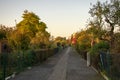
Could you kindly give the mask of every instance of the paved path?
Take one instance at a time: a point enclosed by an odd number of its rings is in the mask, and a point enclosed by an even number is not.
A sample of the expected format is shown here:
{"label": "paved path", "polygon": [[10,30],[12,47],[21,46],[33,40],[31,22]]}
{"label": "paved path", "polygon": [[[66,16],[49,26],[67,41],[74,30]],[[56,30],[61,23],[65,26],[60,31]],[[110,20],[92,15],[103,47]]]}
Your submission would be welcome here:
{"label": "paved path", "polygon": [[13,79],[10,80],[104,80],[101,76],[94,71],[91,67],[87,67],[86,65],[86,61],[82,59],[76,51],[70,47],[67,48],[60,53],[57,54],[49,58],[49,59],[39,66],[36,66],[29,70],[24,71],[19,74]]}

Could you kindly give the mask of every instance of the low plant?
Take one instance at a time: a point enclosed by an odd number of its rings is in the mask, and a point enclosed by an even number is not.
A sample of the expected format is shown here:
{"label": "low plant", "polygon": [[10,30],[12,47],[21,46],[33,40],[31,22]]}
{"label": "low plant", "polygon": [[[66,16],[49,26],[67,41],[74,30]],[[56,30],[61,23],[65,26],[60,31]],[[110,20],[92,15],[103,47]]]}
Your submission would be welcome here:
{"label": "low plant", "polygon": [[109,49],[109,45],[108,42],[102,41],[98,43],[91,47],[90,51],[91,55],[94,55],[100,51],[105,51],[105,52]]}

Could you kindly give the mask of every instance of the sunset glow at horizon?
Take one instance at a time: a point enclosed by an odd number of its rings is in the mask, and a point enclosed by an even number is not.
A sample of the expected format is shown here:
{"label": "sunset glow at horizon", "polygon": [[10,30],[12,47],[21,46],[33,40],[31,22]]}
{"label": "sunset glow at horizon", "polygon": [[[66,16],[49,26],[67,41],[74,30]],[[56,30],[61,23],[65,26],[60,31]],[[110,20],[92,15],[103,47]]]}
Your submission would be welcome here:
{"label": "sunset glow at horizon", "polygon": [[1,17],[0,22],[0,24],[7,26],[15,26],[16,22],[19,23],[22,19],[22,15],[24,11],[24,10],[28,10],[29,12],[33,12],[37,15],[38,15],[41,20],[41,21],[45,22],[48,28],[47,29],[48,32],[52,34],[51,35],[56,37],[57,36],[68,37],[75,32],[80,30],[86,27],[87,21],[88,20],[90,16],[88,12],[91,6],[90,5],[91,2],[93,4],[97,2],[97,0],[1,0],[0,3],[0,8],[1,12],[0,17]]}

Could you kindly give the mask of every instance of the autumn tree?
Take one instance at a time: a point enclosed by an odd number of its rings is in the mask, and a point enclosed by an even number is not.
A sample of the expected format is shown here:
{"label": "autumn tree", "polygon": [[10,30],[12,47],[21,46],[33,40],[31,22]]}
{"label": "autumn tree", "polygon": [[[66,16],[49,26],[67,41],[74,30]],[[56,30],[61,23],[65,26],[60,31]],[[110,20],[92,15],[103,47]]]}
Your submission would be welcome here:
{"label": "autumn tree", "polygon": [[33,44],[37,44],[44,43],[45,44],[50,41],[49,40],[50,35],[46,30],[47,27],[45,23],[41,21],[40,20],[40,19],[36,14],[32,12],[27,12],[29,11],[25,10],[22,17],[23,19],[23,20],[16,24],[16,27],[14,31],[12,32],[11,33],[9,37],[8,37],[10,42],[13,44],[14,48],[18,48],[15,46],[19,46],[21,50],[22,49],[28,49],[30,46],[30,44],[35,45]]}
{"label": "autumn tree", "polygon": [[38,33],[38,29],[40,26],[39,27],[40,23],[39,20],[41,19],[34,13],[33,12],[29,12],[26,10],[25,10],[22,17],[23,19],[23,20],[19,22],[16,26],[19,31],[20,29],[21,33],[22,31],[24,35],[24,32],[28,32],[31,34],[28,34],[32,37],[34,37],[36,33],[37,31]]}
{"label": "autumn tree", "polygon": [[25,50],[29,48],[30,39],[28,34],[26,33],[22,34],[24,33],[19,30],[15,29],[7,35],[7,39],[9,44],[13,50],[21,50],[19,49]]}

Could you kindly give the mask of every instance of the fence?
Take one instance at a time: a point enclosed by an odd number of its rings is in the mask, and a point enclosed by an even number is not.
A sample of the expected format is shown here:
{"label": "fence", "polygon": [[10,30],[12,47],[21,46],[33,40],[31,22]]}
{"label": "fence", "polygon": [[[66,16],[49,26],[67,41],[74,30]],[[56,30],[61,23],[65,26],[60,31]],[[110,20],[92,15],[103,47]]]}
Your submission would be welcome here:
{"label": "fence", "polygon": [[91,61],[93,66],[100,72],[101,72],[107,76],[108,76],[109,79],[114,80],[120,80],[120,67],[119,69],[120,65],[120,58],[119,60],[120,54],[111,54],[107,52],[100,52],[95,56],[90,56],[93,58],[91,60],[93,61]]}
{"label": "fence", "polygon": [[120,80],[120,54],[111,54],[112,62],[111,69],[110,67],[111,71],[111,76],[112,80]]}
{"label": "fence", "polygon": [[30,66],[32,66],[36,64],[40,63],[48,58],[48,57],[53,55],[54,53],[54,49],[44,49],[40,50],[36,50],[32,51],[34,50],[22,51],[18,51],[14,53],[1,53],[0,56],[0,80],[5,80],[5,76],[6,77],[14,73],[15,72],[19,73],[21,71]]}
{"label": "fence", "polygon": [[[107,76],[109,77],[107,78],[110,78],[112,80],[120,80],[120,54],[119,53],[117,54],[112,54],[108,52],[100,51],[100,52],[93,54],[95,55],[90,55],[90,64],[91,62],[90,66],[91,65],[99,71],[97,72],[101,72]],[[78,48],[76,48],[76,49],[81,56],[86,60],[87,54],[86,53],[88,52],[83,51]]]}

